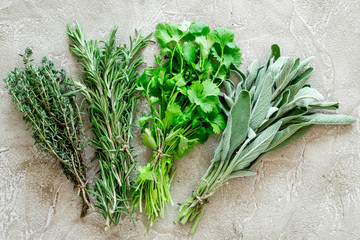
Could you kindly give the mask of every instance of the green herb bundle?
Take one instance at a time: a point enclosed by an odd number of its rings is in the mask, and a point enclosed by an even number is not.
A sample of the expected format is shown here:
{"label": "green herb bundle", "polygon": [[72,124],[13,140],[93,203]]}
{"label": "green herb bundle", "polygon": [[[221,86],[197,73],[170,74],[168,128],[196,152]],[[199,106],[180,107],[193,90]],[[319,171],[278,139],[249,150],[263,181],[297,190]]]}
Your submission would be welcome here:
{"label": "green herb bundle", "polygon": [[234,35],[231,30],[224,28],[218,28],[210,33],[210,28],[201,23],[184,21],[180,24],[172,24],[164,23],[158,24],[154,34],[161,48],[162,60],[155,56],[158,67],[148,67],[137,80],[138,89],[147,99],[150,105],[150,114],[141,116],[137,121],[143,132],[143,143],[154,151],[153,155],[146,166],[140,168],[134,194],[134,199],[142,211],[144,202],[144,208],[151,226],[159,215],[163,217],[166,204],[172,201],[170,190],[171,181],[174,175],[174,160],[181,158],[190,152],[198,142],[204,143],[210,134],[219,134],[225,127],[226,121],[219,98],[220,92],[219,88],[230,76],[230,68],[235,68],[241,63],[241,55],[239,47],[234,43]]}
{"label": "green herb bundle", "polygon": [[70,93],[73,91],[70,87],[71,81],[65,74],[64,70],[59,71],[54,68],[54,64],[45,57],[43,58],[41,67],[33,66],[30,57],[32,50],[27,48],[22,56],[25,67],[23,71],[17,67],[4,79],[6,86],[9,90],[9,94],[13,96],[13,101],[17,104],[17,108],[24,114],[23,118],[33,132],[32,136],[42,151],[47,152],[54,156],[59,162],[62,169],[67,178],[71,181],[78,190],[78,195],[81,195],[83,202],[81,217],[85,216],[90,205],[91,206],[89,194],[87,193],[88,186],[86,174],[86,167],[84,157],[84,143],[83,124],[77,103],[75,94]]}
{"label": "green herb bundle", "polygon": [[[248,76],[242,79],[236,89],[233,85],[229,84],[225,95],[226,102],[225,106],[229,112],[226,128],[223,133],[220,143],[216,150],[210,166],[201,179],[196,189],[188,199],[180,205],[179,213],[174,222],[181,220],[182,224],[196,219],[190,233],[194,232],[203,212],[208,199],[228,179],[255,175],[251,168],[267,153],[284,147],[295,141],[305,134],[311,127],[317,124],[352,124],[356,119],[345,115],[332,115],[318,112],[317,110],[334,110],[338,108],[338,102],[324,102],[323,96],[316,90],[306,83],[312,73],[313,68],[308,68],[303,71],[312,58],[303,61],[289,57],[281,57],[278,45],[272,45],[272,53],[266,65],[260,67],[256,60],[248,69]],[[244,74],[239,72],[240,76]]]}
{"label": "green herb bundle", "polygon": [[95,136],[91,141],[93,147],[97,149],[96,156],[99,161],[100,171],[92,193],[97,197],[96,206],[106,220],[106,231],[113,222],[116,226],[122,214],[131,216],[134,208],[130,196],[133,186],[133,181],[130,175],[136,165],[130,144],[132,136],[131,126],[138,98],[134,94],[136,85],[135,81],[138,76],[137,67],[143,64],[142,60],[143,56],[138,54],[140,50],[146,46],[150,36],[142,37],[137,32],[136,39],[130,39],[130,47],[121,44],[117,46],[115,42],[117,27],[112,28],[108,39],[102,42],[104,46],[99,46],[98,41],[85,40],[81,27],[77,24],[74,30],[68,24],[68,34],[73,43],[70,49],[78,57],[80,64],[84,67],[85,80],[75,83],[77,90],[83,94],[89,106],[88,111],[90,120],[93,125],[92,129]]}

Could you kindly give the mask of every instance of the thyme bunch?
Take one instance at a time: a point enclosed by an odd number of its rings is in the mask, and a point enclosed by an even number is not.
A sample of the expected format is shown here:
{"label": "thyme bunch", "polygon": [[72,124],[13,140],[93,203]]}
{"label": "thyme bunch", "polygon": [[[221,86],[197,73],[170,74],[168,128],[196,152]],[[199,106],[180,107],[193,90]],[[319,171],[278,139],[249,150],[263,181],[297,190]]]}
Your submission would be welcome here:
{"label": "thyme bunch", "polygon": [[70,48],[73,53],[79,57],[79,61],[84,69],[85,79],[75,83],[77,90],[83,94],[89,106],[88,111],[95,137],[91,139],[92,145],[97,150],[96,155],[99,162],[100,168],[92,193],[97,197],[96,206],[106,220],[105,231],[109,228],[112,223],[117,225],[122,214],[131,216],[135,207],[130,199],[134,181],[130,175],[135,168],[136,164],[132,153],[134,149],[129,145],[132,137],[131,127],[138,98],[134,95],[136,86],[135,82],[138,75],[137,67],[143,64],[142,60],[143,56],[137,53],[148,44],[150,35],[143,37],[137,31],[135,40],[130,37],[130,46],[115,44],[117,27],[111,29],[109,37],[106,41],[99,41],[104,44],[100,47],[97,41],[85,40],[83,31],[78,22],[74,29],[67,25],[68,35],[73,42]]}
{"label": "thyme bunch", "polygon": [[85,216],[90,205],[91,206],[89,194],[87,191],[88,185],[86,174],[86,166],[84,156],[84,145],[83,122],[81,118],[80,109],[77,103],[75,94],[70,86],[71,80],[65,74],[64,70],[57,71],[54,67],[54,64],[45,57],[43,58],[41,67],[34,66],[30,63],[34,60],[30,58],[32,50],[27,48],[22,56],[25,69],[21,70],[17,67],[4,79],[6,86],[9,90],[9,94],[13,96],[13,100],[19,110],[24,113],[23,118],[33,132],[32,136],[42,151],[50,153],[58,160],[63,172],[78,190],[78,195],[81,195],[83,202],[81,217]]}

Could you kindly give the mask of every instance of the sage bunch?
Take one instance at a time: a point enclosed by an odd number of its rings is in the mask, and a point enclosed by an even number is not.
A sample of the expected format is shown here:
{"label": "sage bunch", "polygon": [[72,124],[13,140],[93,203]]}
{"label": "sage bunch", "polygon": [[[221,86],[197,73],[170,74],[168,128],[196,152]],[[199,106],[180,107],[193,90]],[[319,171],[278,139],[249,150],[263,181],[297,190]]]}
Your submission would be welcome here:
{"label": "sage bunch", "polygon": [[91,141],[92,145],[96,150],[96,154],[100,167],[92,193],[96,196],[96,207],[106,220],[105,231],[113,224],[117,225],[122,214],[131,216],[135,207],[130,199],[134,181],[131,175],[136,166],[135,158],[130,142],[132,138],[132,124],[138,98],[134,95],[136,86],[135,82],[138,75],[137,67],[143,64],[142,60],[143,56],[138,52],[148,44],[150,35],[143,37],[137,32],[135,39],[130,38],[130,46],[115,44],[117,27],[112,28],[108,40],[98,42],[91,40],[85,40],[83,30],[77,22],[75,29],[67,25],[68,35],[73,42],[70,48],[73,53],[79,57],[79,61],[84,69],[84,79],[79,82],[75,82],[76,89],[82,93],[88,104],[89,119],[92,124],[92,129],[95,136]]}
{"label": "sage bunch", "polygon": [[187,200],[181,204],[175,222],[179,221],[183,224],[195,220],[190,233],[193,233],[203,213],[209,198],[229,179],[254,175],[257,174],[250,169],[266,154],[284,147],[292,143],[301,137],[315,125],[320,124],[351,124],[356,120],[352,117],[338,114],[330,114],[319,112],[319,110],[336,110],[339,106],[337,102],[325,102],[323,97],[317,90],[306,84],[313,71],[312,67],[305,69],[313,58],[303,60],[280,56],[280,49],[277,45],[273,45],[270,57],[266,65],[260,67],[258,61],[254,61],[249,67],[247,77],[237,69],[241,80],[236,89],[231,82],[226,82],[225,92],[223,96],[223,108],[228,115],[227,124],[218,147],[216,148],[214,156],[208,169],[201,179],[196,189]]}
{"label": "sage bunch", "polygon": [[23,119],[33,132],[32,136],[37,144],[43,152],[46,152],[53,156],[59,163],[65,176],[74,184],[74,188],[78,189],[78,195],[80,195],[83,202],[81,213],[81,217],[85,216],[89,207],[92,206],[88,191],[88,181],[86,175],[86,165],[84,157],[84,140],[83,123],[76,97],[71,86],[71,80],[66,75],[64,70],[56,70],[53,63],[44,56],[41,66],[35,66],[30,63],[34,60],[30,58],[32,50],[27,48],[22,56],[25,69],[20,70],[17,66],[4,80],[16,106],[23,114]]}

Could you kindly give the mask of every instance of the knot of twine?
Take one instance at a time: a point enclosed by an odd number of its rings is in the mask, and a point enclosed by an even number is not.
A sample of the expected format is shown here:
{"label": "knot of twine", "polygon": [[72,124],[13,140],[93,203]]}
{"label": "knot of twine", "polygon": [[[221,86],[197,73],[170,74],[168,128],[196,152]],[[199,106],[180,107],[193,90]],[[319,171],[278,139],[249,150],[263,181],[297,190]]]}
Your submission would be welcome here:
{"label": "knot of twine", "polygon": [[153,177],[156,184],[161,184],[163,180],[163,175],[161,169],[161,162],[163,157],[166,157],[173,158],[173,156],[168,154],[163,153],[164,147],[165,147],[165,143],[164,136],[162,132],[159,128],[157,128],[158,134],[158,139],[159,147],[156,152],[155,150],[154,153],[156,155],[153,161],[153,163],[154,167],[157,163],[158,164],[160,176],[160,182],[157,181],[154,171],[153,173]]}
{"label": "knot of twine", "polygon": [[129,157],[132,163],[134,163],[134,160],[132,155],[130,151],[130,147],[127,140],[128,140],[126,136],[126,132],[124,128],[123,133],[124,137],[122,137],[119,135],[115,138],[116,142],[121,145],[121,148],[119,150],[124,153],[128,153],[127,154]]}
{"label": "knot of twine", "polygon": [[[209,197],[208,193],[209,189],[209,184],[207,180],[205,179],[201,179],[198,184],[196,189],[197,189],[195,198],[199,201],[200,205],[202,205],[207,202],[207,198]],[[199,191],[200,191],[199,187],[202,182],[205,182],[206,186],[206,188],[203,194],[204,195],[200,195]]]}
{"label": "knot of twine", "polygon": [[87,187],[88,181],[84,182],[86,183],[81,182],[81,184],[78,184],[77,187],[80,191],[80,188],[82,190],[86,190],[87,189],[86,185]]}

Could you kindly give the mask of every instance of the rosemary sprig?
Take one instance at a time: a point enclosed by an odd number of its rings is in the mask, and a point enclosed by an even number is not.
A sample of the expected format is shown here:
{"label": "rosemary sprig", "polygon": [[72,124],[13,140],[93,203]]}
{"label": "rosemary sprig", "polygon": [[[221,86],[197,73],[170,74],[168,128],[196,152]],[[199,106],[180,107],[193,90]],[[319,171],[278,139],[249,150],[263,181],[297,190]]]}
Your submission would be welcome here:
{"label": "rosemary sprig", "polygon": [[32,136],[42,151],[47,152],[54,156],[59,162],[62,169],[67,178],[71,181],[78,190],[78,195],[81,195],[83,202],[81,217],[85,216],[90,205],[91,206],[89,194],[86,190],[88,189],[88,185],[86,175],[86,167],[84,157],[84,143],[83,124],[80,113],[80,109],[77,104],[75,95],[70,87],[71,81],[65,74],[64,70],[57,71],[54,67],[54,64],[45,57],[42,59],[42,66],[38,67],[30,64],[34,60],[29,58],[33,50],[27,48],[22,56],[25,67],[22,71],[17,67],[4,79],[6,86],[9,90],[9,94],[13,96],[13,101],[17,104],[17,108],[24,113],[23,119],[28,125],[33,132]]}
{"label": "rosemary sprig", "polygon": [[85,80],[75,83],[77,90],[83,94],[89,106],[88,111],[90,120],[93,125],[92,129],[95,136],[91,141],[93,146],[97,149],[97,159],[99,160],[100,170],[92,193],[97,197],[96,206],[106,220],[105,231],[109,228],[112,223],[117,225],[121,216],[125,214],[131,217],[134,207],[130,197],[133,187],[133,180],[130,175],[136,165],[130,144],[132,136],[131,127],[138,98],[134,94],[136,85],[135,81],[138,75],[136,68],[143,64],[142,60],[143,56],[137,53],[148,44],[150,35],[143,37],[137,32],[134,41],[130,36],[130,47],[122,45],[115,46],[117,27],[112,28],[108,39],[100,42],[104,44],[100,47],[97,41],[85,40],[83,31],[77,22],[75,29],[67,25],[68,35],[73,42],[70,48],[73,53],[79,57],[79,62],[84,67]]}

